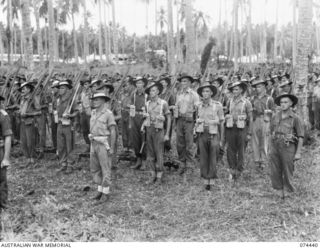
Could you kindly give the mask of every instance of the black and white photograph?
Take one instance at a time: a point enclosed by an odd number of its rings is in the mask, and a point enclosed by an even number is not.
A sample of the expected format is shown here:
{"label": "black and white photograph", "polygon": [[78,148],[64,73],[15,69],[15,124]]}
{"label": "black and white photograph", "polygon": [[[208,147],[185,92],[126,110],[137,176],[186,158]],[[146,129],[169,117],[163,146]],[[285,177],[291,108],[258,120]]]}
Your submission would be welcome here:
{"label": "black and white photograph", "polygon": [[[255,247],[317,248],[320,240],[320,0],[0,0],[0,247],[12,248],[41,247],[77,248],[114,246],[121,247],[143,246],[170,247]],[[141,242],[136,244],[123,242]]]}

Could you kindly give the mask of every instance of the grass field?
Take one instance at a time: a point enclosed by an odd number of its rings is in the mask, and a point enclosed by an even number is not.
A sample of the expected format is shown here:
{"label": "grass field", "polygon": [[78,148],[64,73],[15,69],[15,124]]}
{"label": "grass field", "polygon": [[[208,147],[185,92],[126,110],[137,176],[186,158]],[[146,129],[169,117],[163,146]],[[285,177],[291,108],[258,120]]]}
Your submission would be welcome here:
{"label": "grass field", "polygon": [[211,191],[205,191],[197,165],[183,177],[178,176],[174,170],[166,172],[164,185],[160,187],[148,186],[143,183],[149,178],[146,170],[135,171],[128,168],[128,162],[118,163],[118,170],[114,171],[114,182],[113,193],[108,203],[94,205],[90,199],[95,193],[96,188],[93,184],[89,169],[89,161],[82,160],[71,175],[56,173],[57,161],[49,159],[54,155],[49,155],[33,167],[21,168],[24,162],[22,158],[14,158],[12,166],[9,171],[10,199],[10,208],[2,213],[1,221],[3,228],[1,235],[1,241],[320,241],[320,207],[319,203],[320,189],[320,154],[319,150],[320,140],[315,145],[304,149],[303,158],[296,167],[294,184],[296,188],[295,194],[281,201],[281,195],[272,191],[267,169],[263,174],[255,170],[251,160],[252,153],[247,154],[245,171],[237,184],[231,184],[228,179],[228,170],[226,164],[220,166],[218,172],[219,178]]}

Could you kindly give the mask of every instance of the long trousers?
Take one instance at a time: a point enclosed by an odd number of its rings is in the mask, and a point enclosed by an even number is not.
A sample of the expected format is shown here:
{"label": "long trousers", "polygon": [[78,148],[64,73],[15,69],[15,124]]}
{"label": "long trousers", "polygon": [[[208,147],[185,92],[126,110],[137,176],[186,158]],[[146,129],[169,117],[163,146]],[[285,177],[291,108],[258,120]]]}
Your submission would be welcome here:
{"label": "long trousers", "polygon": [[217,167],[219,151],[219,135],[210,135],[207,129],[202,133],[198,134],[198,143],[200,154],[200,169],[201,177],[205,179],[213,179],[217,178]]}
{"label": "long trousers", "polygon": [[128,148],[132,147],[131,146],[130,136],[129,121],[130,120],[129,113],[126,111],[122,111],[121,114],[122,118],[121,119],[121,132],[123,147]]}
{"label": "long trousers", "polygon": [[71,129],[71,125],[63,125],[60,123],[58,123],[57,132],[57,147],[59,160],[59,164],[62,166],[67,166],[71,161],[69,158],[69,156],[72,151],[73,145],[72,146],[73,138],[72,140],[73,133]]}
{"label": "long trousers", "polygon": [[21,145],[23,153],[24,156],[29,159],[35,157],[35,130],[34,123],[30,124],[26,124],[22,121],[20,125],[20,137]]}
{"label": "long trousers", "polygon": [[141,132],[141,128],[143,121],[143,116],[141,115],[136,115],[136,116],[131,118],[131,124],[130,135],[132,146],[134,150],[136,157],[143,158],[145,158],[145,147],[146,147],[145,145],[141,154],[140,152],[143,142],[143,136]]}
{"label": "long trousers", "polygon": [[259,117],[257,117],[253,123],[252,139],[251,137],[254,160],[257,163],[261,163],[265,164],[267,160],[268,146],[268,141],[267,132],[269,128],[269,122],[265,122],[263,116]]}
{"label": "long trousers", "polygon": [[38,133],[39,137],[39,147],[41,152],[44,152],[45,147],[46,143],[46,114],[44,113],[42,113],[40,117],[37,118]]}
{"label": "long trousers", "polygon": [[93,177],[93,181],[98,185],[98,191],[107,194],[109,193],[110,189],[109,189],[112,183],[111,180],[111,160],[106,149],[104,145],[95,141],[91,141],[90,156],[90,170]]}
{"label": "long trousers", "polygon": [[231,127],[233,128],[226,128],[226,132],[227,152],[227,160],[230,168],[238,172],[242,172],[244,168],[244,160],[245,144],[247,132],[245,127],[243,130],[236,127]]}
{"label": "long trousers", "polygon": [[158,172],[163,172],[164,170],[163,162],[164,142],[164,130],[162,129],[157,129],[153,126],[151,126],[147,128],[146,140],[147,144],[147,159],[150,165],[152,171],[157,173]]}
{"label": "long trousers", "polygon": [[314,110],[314,118],[315,128],[319,130],[320,130],[320,102],[315,102],[314,105],[315,109]]}
{"label": "long trousers", "polygon": [[[8,190],[7,173],[7,167],[0,167],[0,207],[6,204],[8,200]],[[4,148],[0,148],[0,157],[1,161],[3,160],[4,152]]]}
{"label": "long trousers", "polygon": [[294,158],[296,150],[296,145],[290,143],[287,145],[281,140],[272,140],[270,151],[269,159],[269,163],[271,171],[270,178],[271,176],[272,187],[275,189],[280,190],[284,188],[293,193],[294,189],[291,182],[292,182],[294,167]]}
{"label": "long trousers", "polygon": [[193,120],[187,120],[183,118],[179,118],[177,119],[176,128],[176,133],[177,139],[176,143],[179,160],[184,163],[193,161],[193,155],[192,151],[193,147],[193,132],[194,124]]}
{"label": "long trousers", "polygon": [[57,149],[57,128],[58,124],[56,123],[55,123],[53,115],[51,113],[51,137],[53,145],[53,148]]}
{"label": "long trousers", "polygon": [[80,114],[80,122],[82,134],[86,144],[90,145],[90,141],[88,136],[90,132],[90,116],[88,115],[84,112]]}

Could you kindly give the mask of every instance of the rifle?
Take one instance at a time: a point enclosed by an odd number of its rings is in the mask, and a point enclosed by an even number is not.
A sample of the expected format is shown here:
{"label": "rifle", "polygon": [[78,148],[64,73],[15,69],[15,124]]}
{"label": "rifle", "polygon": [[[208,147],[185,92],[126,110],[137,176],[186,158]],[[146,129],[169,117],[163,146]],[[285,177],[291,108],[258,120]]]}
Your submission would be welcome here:
{"label": "rifle", "polygon": [[[16,71],[13,75],[12,82],[10,86],[9,92],[9,96],[6,100],[5,105],[7,107],[9,103],[11,96],[13,92],[13,88],[15,81],[17,75],[21,67],[21,65],[19,65],[18,69]],[[6,91],[6,87],[10,77],[9,76],[6,80],[5,87],[4,85],[3,93],[1,93],[7,95]]]}
{"label": "rifle", "polygon": [[76,87],[74,91],[73,92],[73,96],[70,102],[69,102],[65,112],[66,114],[70,114],[71,110],[77,95],[80,88],[80,80],[82,77],[84,73],[85,72],[80,71],[76,79],[75,84]]}
{"label": "rifle", "polygon": [[228,72],[227,78],[223,84],[221,90],[218,94],[220,95],[218,95],[218,99],[221,103],[221,96],[223,92],[224,92],[229,82],[231,74],[233,70],[234,69],[230,69],[229,74]]}
{"label": "rifle", "polygon": [[119,86],[114,93],[110,101],[111,105],[110,105],[112,109],[111,111],[114,111],[114,108],[116,107],[112,106],[112,104],[115,100],[117,98],[118,94],[120,91],[122,87],[125,82],[125,80],[130,70],[130,64],[127,68],[126,72],[123,76],[120,82],[120,85]]}

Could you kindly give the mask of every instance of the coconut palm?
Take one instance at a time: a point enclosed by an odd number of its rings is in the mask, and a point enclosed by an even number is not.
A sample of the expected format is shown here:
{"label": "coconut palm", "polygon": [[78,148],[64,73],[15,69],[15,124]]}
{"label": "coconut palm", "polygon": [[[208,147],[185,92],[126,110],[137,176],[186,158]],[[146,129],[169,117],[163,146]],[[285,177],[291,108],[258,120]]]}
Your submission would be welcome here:
{"label": "coconut palm", "polygon": [[53,4],[53,0],[47,0],[48,13],[49,25],[48,39],[49,41],[49,69],[52,70],[54,66],[55,58],[55,46],[56,48],[55,29],[54,15]]}
{"label": "coconut palm", "polygon": [[36,25],[37,39],[37,50],[38,48],[37,54],[39,54],[40,61],[40,65],[43,66],[44,66],[44,59],[43,52],[42,41],[42,37],[40,27],[40,16],[39,12],[40,4],[40,0],[34,0],[32,1],[34,12],[35,17],[36,21]]}
{"label": "coconut palm", "polygon": [[174,47],[173,28],[173,17],[172,4],[172,0],[167,0],[168,19],[168,23],[167,42],[167,50],[168,62],[171,72],[174,72],[175,70],[174,57]]}
{"label": "coconut palm", "polygon": [[185,38],[186,46],[186,64],[189,65],[195,61],[195,33],[193,21],[192,9],[192,0],[185,0],[184,6],[185,10],[185,28],[186,26],[185,34],[186,40]]}
{"label": "coconut palm", "polygon": [[29,0],[23,0],[21,5],[22,9],[22,13],[23,27],[22,25],[25,41],[24,39],[25,49],[25,65],[29,68],[27,69],[33,70],[34,65],[33,60],[33,47],[32,32],[30,14],[30,4]]}

